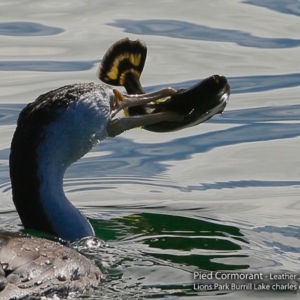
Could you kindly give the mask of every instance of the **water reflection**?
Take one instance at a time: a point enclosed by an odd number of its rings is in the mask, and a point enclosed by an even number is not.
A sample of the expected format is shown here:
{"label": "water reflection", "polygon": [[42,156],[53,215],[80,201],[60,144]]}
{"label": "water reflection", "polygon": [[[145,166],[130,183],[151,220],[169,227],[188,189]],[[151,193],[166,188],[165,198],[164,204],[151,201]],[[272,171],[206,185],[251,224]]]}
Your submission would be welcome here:
{"label": "water reflection", "polygon": [[116,27],[123,28],[125,32],[141,35],[153,35],[164,36],[183,39],[200,40],[218,42],[231,42],[244,47],[267,48],[288,48],[300,46],[300,40],[287,38],[267,38],[255,36],[250,33],[239,30],[231,30],[219,28],[214,28],[193,23],[176,20],[164,20],[160,19],[142,20],[118,19],[113,22],[107,23],[108,25]]}
{"label": "water reflection", "polygon": [[[69,1],[37,6],[33,1],[26,1],[23,9],[16,10],[12,7],[16,19],[38,20],[42,23],[62,26],[66,29],[29,22],[0,22],[0,34],[8,43],[7,53],[12,49],[20,49],[13,54],[19,57],[0,62],[4,87],[2,101],[6,101],[6,95],[11,95],[10,100],[21,101],[19,96],[25,84],[29,84],[25,89],[32,97],[34,90],[49,86],[49,80],[56,80],[52,73],[39,81],[39,86],[30,86],[31,78],[35,81],[36,72],[68,72],[92,69],[98,61],[68,61],[77,59],[78,53],[92,53],[91,57],[99,57],[93,43],[95,36],[94,29],[103,34],[103,39],[110,40],[112,34],[119,34],[121,29],[106,26],[106,22],[130,32],[140,34],[139,38],[146,40],[147,35],[154,35],[199,41],[213,41],[216,48],[223,45],[217,42],[231,42],[233,53],[239,52],[239,46],[273,50],[262,50],[261,56],[276,55],[278,61],[267,61],[263,63],[264,72],[270,75],[256,76],[254,57],[240,55],[236,63],[234,54],[228,58],[227,74],[237,74],[236,64],[245,76],[229,77],[233,95],[238,100],[238,94],[247,93],[247,110],[241,101],[236,103],[236,110],[228,110],[221,116],[217,116],[211,120],[211,128],[218,131],[194,135],[162,143],[138,143],[138,135],[132,134],[134,140],[121,137],[104,141],[85,157],[68,170],[65,186],[71,200],[89,216],[98,235],[112,244],[112,266],[106,283],[93,293],[82,297],[89,299],[199,299],[204,295],[191,290],[191,272],[197,268],[212,270],[245,269],[251,268],[261,270],[268,266],[279,266],[284,269],[297,268],[299,261],[299,228],[297,218],[297,187],[300,183],[296,165],[298,161],[296,151],[298,145],[300,105],[291,105],[282,99],[282,106],[259,107],[257,99],[273,96],[259,93],[283,88],[288,99],[296,99],[297,93],[291,88],[300,86],[300,74],[295,66],[284,64],[287,52],[276,48],[289,48],[299,46],[300,38],[291,40],[288,26],[281,30],[282,35],[275,39],[272,27],[269,32],[255,15],[249,16],[252,22],[265,29],[267,37],[251,30],[243,31],[236,26],[235,18],[239,18],[241,8],[246,10],[249,6],[238,1],[229,5],[219,2],[222,13],[222,21],[230,31],[220,27],[218,20],[211,20],[210,27],[199,24],[189,14],[190,9],[207,9],[206,4],[197,1],[187,10],[185,2],[174,2],[173,20],[158,6],[150,11],[133,2],[128,3],[122,8],[112,2],[103,2],[104,8],[101,18],[86,0],[73,2]],[[25,104],[0,105],[0,133],[1,137],[0,160],[1,223],[5,228],[19,231],[22,227],[11,199],[8,164],[10,138],[18,115]],[[243,167],[228,177],[218,174],[214,160],[219,153],[230,168],[235,161],[237,151],[242,163],[246,163],[250,153],[260,166],[250,176]],[[263,7],[283,13],[299,16],[299,1],[241,0],[246,3]],[[47,38],[42,38],[52,48],[42,53],[33,44],[26,50],[32,59],[37,55],[41,61],[25,61],[21,54],[27,36],[39,43],[40,36],[56,35],[54,45]],[[272,148],[284,159],[288,152],[292,154],[288,161],[288,166],[271,174],[274,164],[285,165],[285,161],[266,160],[268,149]],[[250,290],[247,295],[235,293],[228,295],[208,295],[212,299],[254,299],[261,297]],[[198,168],[198,157],[203,160],[212,178],[198,184],[197,178],[202,178],[202,170]],[[182,163],[194,177],[187,178],[177,173],[173,179],[173,168],[179,171]],[[171,83],[175,88],[188,87],[199,80]],[[5,1],[1,7],[4,13],[9,2],[19,6],[20,1]],[[296,57],[297,48],[287,50],[290,57]],[[218,62],[208,61],[207,68],[215,67]],[[161,18],[160,20],[146,20],[149,15]],[[146,91],[155,90],[161,86],[149,86]],[[275,298],[282,299],[290,297],[285,293]],[[256,8],[260,16],[268,11]],[[125,20],[111,21],[117,16],[122,16]],[[54,61],[47,61],[47,54],[53,56]],[[17,89],[13,83],[15,78],[20,84]],[[284,15],[287,20],[296,17]],[[168,45],[168,52],[172,45],[165,40]],[[18,75],[17,71],[29,71]],[[264,293],[263,297],[274,298]],[[137,15],[141,21],[133,20]],[[166,55],[176,55],[170,51]],[[214,219],[204,219],[210,215]],[[115,33],[108,32],[110,27]],[[268,144],[263,141],[275,141]],[[113,189],[107,192],[103,189]]]}
{"label": "water reflection", "polygon": [[218,123],[243,124],[248,124],[258,122],[272,122],[277,121],[275,122],[292,121],[300,121],[300,105],[286,105],[270,107],[263,107],[247,109],[239,109],[232,111],[226,111],[222,116],[222,118],[214,118],[209,122]]}
{"label": "water reflection", "polygon": [[15,124],[17,123],[17,119],[20,112],[25,106],[25,104],[0,104],[0,126],[7,125]]}
{"label": "water reflection", "polygon": [[[236,226],[221,224],[214,220],[188,215],[181,211],[179,215],[159,213],[138,213],[121,217],[116,217],[109,220],[91,220],[97,235],[113,244],[117,241],[116,248],[110,251],[116,259],[109,273],[104,289],[117,292],[134,289],[138,293],[142,292],[144,296],[170,295],[174,296],[187,295],[192,292],[193,274],[194,270],[223,271],[232,271],[253,270],[250,265],[259,264],[261,270],[265,270],[265,267],[273,267],[282,265],[277,261],[279,252],[275,249],[266,251],[264,244],[255,243],[255,251],[252,247],[251,257],[247,254],[251,246],[247,236],[251,230],[247,229],[247,235]],[[197,296],[205,296],[202,290]],[[262,281],[269,283],[268,277]],[[269,255],[266,260],[265,255]],[[207,280],[203,283],[208,284]]]}
{"label": "water reflection", "polygon": [[[216,117],[210,122],[227,123],[238,123],[239,125],[227,129],[181,138],[158,144],[140,144],[132,140],[120,137],[106,140],[91,151],[100,154],[84,158],[78,163],[73,165],[67,172],[67,177],[77,178],[80,173],[80,178],[100,178],[106,181],[105,189],[109,185],[114,186],[113,182],[144,184],[151,185],[149,179],[166,171],[168,166],[161,163],[170,160],[185,160],[195,153],[204,153],[216,148],[232,145],[291,138],[300,136],[299,123],[282,123],[282,121],[300,120],[296,112],[300,110],[300,105],[282,106],[245,109],[228,112],[228,117]],[[289,181],[281,180],[272,181],[264,180],[241,180],[234,181],[208,183],[195,186],[191,185],[183,187],[179,185],[175,185],[161,181],[155,181],[152,185],[168,188],[177,189],[188,192],[196,190],[202,190],[247,187],[275,187],[281,186],[285,187],[299,185],[300,181],[294,180]],[[11,108],[6,114],[2,108],[3,117],[0,116],[0,124],[15,124],[18,112],[13,105],[3,105],[5,109]],[[87,185],[82,182],[82,186],[76,188],[82,190],[94,188],[99,189],[104,188],[97,182],[91,182]],[[10,149],[1,149],[0,154],[0,159],[7,160]],[[269,123],[265,121],[278,121],[278,123]],[[116,178],[116,170],[120,180]],[[11,117],[4,118],[5,114]],[[289,114],[292,110],[295,114]],[[20,104],[15,106],[19,108]]]}
{"label": "water reflection", "polygon": [[265,1],[257,0],[247,0],[242,2],[245,3],[257,6],[266,8],[281,13],[293,15],[300,16],[300,3],[299,1],[291,0],[284,0],[286,1],[278,0],[263,0]]}
{"label": "water reflection", "polygon": [[217,190],[224,189],[230,189],[246,187],[248,188],[259,187],[289,187],[298,186],[300,185],[300,181],[282,181],[278,180],[274,181],[268,180],[238,180],[236,181],[219,182],[209,183],[202,183],[201,185],[197,186],[187,186],[186,189],[188,191],[203,190],[219,189]]}
{"label": "water reflection", "polygon": [[[111,154],[101,157],[93,157],[84,159],[84,164],[89,177],[97,169],[99,173],[99,167],[96,163],[97,160],[101,160],[101,169],[107,170],[108,166],[111,170],[118,169],[118,174],[128,174],[125,166],[130,165],[132,169],[131,174],[144,177],[152,176],[165,170],[167,168],[159,163],[163,161],[174,160],[182,160],[186,159],[195,153],[205,153],[215,148],[245,143],[249,142],[266,141],[290,138],[300,136],[299,124],[252,123],[223,130],[186,137],[159,144],[139,144],[133,141],[119,137],[112,140],[107,140],[96,147],[94,151],[104,151]],[[74,175],[82,172],[75,171]],[[297,183],[292,180],[291,185]],[[260,182],[263,187],[266,183]],[[255,185],[260,183],[255,181]],[[268,185],[273,185],[269,182]],[[137,167],[144,166],[141,168]],[[243,182],[238,183],[243,184]]]}
{"label": "water reflection", "polygon": [[0,35],[15,36],[42,36],[55,35],[64,32],[65,30],[61,28],[57,27],[47,26],[39,23],[31,22],[1,22],[0,25]]}
{"label": "water reflection", "polygon": [[139,244],[140,250],[149,257],[154,257],[163,261],[168,261],[170,265],[175,264],[179,266],[182,264],[191,267],[190,270],[198,268],[209,270],[231,270],[248,268],[248,265],[241,266],[241,264],[235,265],[230,265],[212,261],[217,258],[242,257],[248,257],[239,252],[248,243],[240,229],[234,226],[219,224],[212,220],[196,218],[191,216],[148,213],[139,213],[119,218],[112,218],[109,220],[91,220],[97,236],[107,241],[119,240],[118,245],[133,243]]}
{"label": "water reflection", "polygon": [[89,70],[93,68],[95,64],[100,62],[100,60],[92,60],[90,61],[0,61],[0,71],[28,71],[51,72],[69,72]]}
{"label": "water reflection", "polygon": [[[300,73],[289,73],[291,74],[269,75],[240,76],[236,77],[227,77],[229,83],[231,88],[231,94],[249,93],[269,91],[277,89],[289,88],[294,87],[300,86]],[[195,84],[199,82],[199,78],[195,80],[190,80],[182,82],[176,83],[170,83],[169,85],[175,89],[186,88]],[[163,88],[167,85],[166,84],[162,84],[149,87],[145,87],[146,92],[151,92],[158,89]]]}

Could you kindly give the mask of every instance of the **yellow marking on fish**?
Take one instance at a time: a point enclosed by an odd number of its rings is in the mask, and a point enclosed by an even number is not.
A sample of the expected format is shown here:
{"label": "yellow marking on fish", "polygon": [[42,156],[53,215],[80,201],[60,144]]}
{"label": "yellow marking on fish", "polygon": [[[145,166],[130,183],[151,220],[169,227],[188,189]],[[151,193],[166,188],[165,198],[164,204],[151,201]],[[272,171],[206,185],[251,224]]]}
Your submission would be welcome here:
{"label": "yellow marking on fish", "polygon": [[129,69],[125,71],[120,75],[119,83],[121,86],[125,86],[124,85],[126,77],[127,74],[130,73],[135,74],[138,79],[140,77],[140,73],[136,70],[132,68],[130,69]]}
{"label": "yellow marking on fish", "polygon": [[141,59],[141,54],[130,54],[130,58],[129,59],[132,64],[137,67],[140,65]]}
{"label": "yellow marking on fish", "polygon": [[118,77],[119,73],[118,66],[116,67],[114,64],[111,68],[111,70],[107,73],[107,77],[112,80],[116,80]]}
{"label": "yellow marking on fish", "polygon": [[[111,80],[115,80],[118,79],[119,75],[119,65],[122,61],[127,60],[129,60],[132,65],[136,67],[137,67],[140,65],[141,59],[141,54],[137,54],[127,53],[128,52],[120,54],[113,62],[110,70],[107,74],[107,77],[111,79]],[[141,75],[137,72],[135,72],[139,74],[138,77]]]}

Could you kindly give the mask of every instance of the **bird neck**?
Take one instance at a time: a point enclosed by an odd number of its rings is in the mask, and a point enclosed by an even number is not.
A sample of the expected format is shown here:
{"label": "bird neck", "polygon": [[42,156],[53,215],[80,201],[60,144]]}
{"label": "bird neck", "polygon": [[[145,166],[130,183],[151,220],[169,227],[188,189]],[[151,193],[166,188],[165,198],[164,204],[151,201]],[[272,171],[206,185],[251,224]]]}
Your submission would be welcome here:
{"label": "bird neck", "polygon": [[[65,171],[70,164],[78,159],[92,147],[92,143],[85,148],[82,144],[73,146],[72,141],[77,139],[72,139],[73,135],[69,135],[62,129],[68,126],[63,123],[65,118],[61,116],[56,120],[45,125],[39,124],[45,121],[45,116],[35,118],[31,116],[32,122],[22,122],[27,117],[23,114],[20,118],[11,144],[10,163],[10,173],[14,203],[25,229],[32,229],[45,232],[66,240],[73,240],[94,235],[94,232],[89,222],[79,211],[66,197],[63,190],[63,179]],[[78,157],[71,152],[75,148]],[[85,145],[89,143],[82,143]],[[78,150],[81,149],[82,153]]]}
{"label": "bird neck", "polygon": [[95,235],[89,222],[71,202],[66,197],[63,190],[63,179],[65,168],[61,165],[53,163],[49,164],[41,158],[37,163],[36,156],[26,156],[21,146],[17,148],[12,146],[12,151],[10,157],[10,171],[14,202],[22,222],[25,228],[37,230],[68,240],[75,240],[87,236]]}
{"label": "bird neck", "polygon": [[94,232],[90,224],[86,218],[66,197],[63,188],[63,177],[66,169],[59,163],[51,163],[50,165],[45,161],[41,160],[41,161],[38,167],[39,189],[39,200],[43,211],[41,212],[46,218],[50,224],[53,231],[52,234],[61,238],[72,241],[78,239],[88,236],[93,236]]}

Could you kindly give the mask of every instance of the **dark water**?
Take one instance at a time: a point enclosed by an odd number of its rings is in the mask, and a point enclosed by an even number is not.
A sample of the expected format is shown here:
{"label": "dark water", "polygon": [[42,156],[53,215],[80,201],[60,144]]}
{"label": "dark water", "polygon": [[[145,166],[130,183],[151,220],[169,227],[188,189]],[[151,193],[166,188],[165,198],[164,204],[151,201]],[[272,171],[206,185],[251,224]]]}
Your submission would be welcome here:
{"label": "dark water", "polygon": [[108,23],[108,25],[122,28],[127,33],[142,35],[156,35],[182,39],[203,40],[201,41],[221,42],[234,43],[240,46],[259,48],[283,48],[298,47],[300,44],[300,40],[284,38],[265,38],[253,35],[248,32],[237,30],[228,30],[221,28],[214,28],[197,24],[175,20],[154,19],[148,20],[140,20],[118,19],[112,23]]}
{"label": "dark water", "polygon": [[120,137],[103,141],[81,160],[70,167],[65,178],[65,190],[69,199],[89,217],[98,237],[107,241],[109,247],[94,255],[100,266],[104,260],[110,266],[105,283],[97,289],[93,295],[83,295],[82,299],[202,299],[206,297],[213,299],[276,299],[299,298],[294,291],[285,292],[273,291],[261,293],[251,289],[244,291],[197,291],[193,289],[193,272],[197,270],[279,273],[283,270],[299,273],[300,230],[299,215],[299,175],[300,115],[299,94],[300,90],[299,55],[299,1],[234,1],[230,2],[192,1],[188,3],[163,1],[156,5],[134,1],[119,3],[104,1],[89,2],[76,0],[71,2],[4,1],[1,5],[2,19],[0,25],[0,173],[0,217],[3,228],[18,231],[23,229],[12,203],[8,164],[10,142],[20,109],[40,94],[63,85],[78,82],[96,81],[95,71],[106,49],[115,41],[126,36],[132,39],[143,39],[148,45],[148,59],[141,79],[148,92],[168,85],[176,88],[187,87],[204,78],[216,73],[222,73],[228,77],[232,92],[229,104],[224,113],[199,126],[170,134],[156,134],[137,129],[127,132]]}

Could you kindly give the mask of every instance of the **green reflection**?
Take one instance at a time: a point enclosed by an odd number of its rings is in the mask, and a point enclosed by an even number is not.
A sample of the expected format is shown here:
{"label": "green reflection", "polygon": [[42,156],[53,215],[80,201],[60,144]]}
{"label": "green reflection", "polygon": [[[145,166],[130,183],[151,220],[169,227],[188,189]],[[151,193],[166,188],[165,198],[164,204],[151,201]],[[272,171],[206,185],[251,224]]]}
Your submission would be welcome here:
{"label": "green reflection", "polygon": [[[239,228],[228,225],[220,224],[213,220],[205,219],[199,219],[192,217],[154,213],[140,213],[130,215],[120,218],[115,218],[108,220],[91,220],[97,236],[107,241],[130,241],[134,242],[137,248],[142,248],[142,252],[146,255],[174,264],[190,266],[207,270],[228,270],[245,269],[249,267],[248,265],[222,263],[222,258],[231,258],[231,262],[235,258],[241,262],[242,258],[247,257],[242,251],[242,245],[248,244]],[[212,260],[217,259],[217,262]]]}

